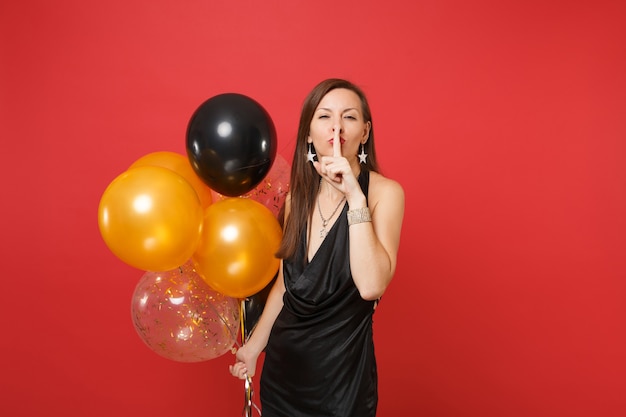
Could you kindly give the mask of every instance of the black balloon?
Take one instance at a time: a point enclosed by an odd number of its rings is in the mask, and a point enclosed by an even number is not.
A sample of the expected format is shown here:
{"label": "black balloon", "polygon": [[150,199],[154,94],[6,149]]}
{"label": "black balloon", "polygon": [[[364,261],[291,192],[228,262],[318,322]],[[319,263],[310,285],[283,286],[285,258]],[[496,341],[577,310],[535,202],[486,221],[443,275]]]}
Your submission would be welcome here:
{"label": "black balloon", "polygon": [[265,177],[273,164],[277,151],[277,143],[275,127],[267,111],[256,101],[242,94],[226,93],[212,97],[199,106],[192,116],[187,129],[186,146],[188,158],[197,175],[213,190],[226,196],[233,197],[242,195],[254,189]]}
{"label": "black balloon", "polygon": [[241,316],[242,333],[244,342],[248,340],[251,334],[256,326],[265,306],[272,287],[277,279],[277,274],[266,287],[257,293],[244,299],[243,310]]}

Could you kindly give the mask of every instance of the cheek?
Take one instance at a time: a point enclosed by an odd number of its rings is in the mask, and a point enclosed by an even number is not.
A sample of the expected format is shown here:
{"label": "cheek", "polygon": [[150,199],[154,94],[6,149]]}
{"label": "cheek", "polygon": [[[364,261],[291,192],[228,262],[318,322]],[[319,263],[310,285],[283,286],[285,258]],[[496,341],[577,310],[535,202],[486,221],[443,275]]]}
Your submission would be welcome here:
{"label": "cheek", "polygon": [[309,136],[313,139],[315,139],[321,136],[325,136],[325,132],[326,132],[325,126],[321,123],[311,123],[309,131]]}
{"label": "cheek", "polygon": [[354,140],[359,142],[365,137],[366,131],[366,130],[361,127],[357,126],[355,126],[346,132],[349,137]]}

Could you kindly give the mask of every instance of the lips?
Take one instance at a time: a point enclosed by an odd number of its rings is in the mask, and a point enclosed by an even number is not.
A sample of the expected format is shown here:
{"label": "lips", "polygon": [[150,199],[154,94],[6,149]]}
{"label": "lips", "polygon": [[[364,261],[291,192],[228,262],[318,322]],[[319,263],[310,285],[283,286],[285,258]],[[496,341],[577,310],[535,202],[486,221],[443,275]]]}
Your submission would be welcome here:
{"label": "lips", "polygon": [[[330,138],[329,141],[329,142],[332,146],[334,143],[334,138]],[[345,139],[344,138],[340,138],[340,143],[343,144],[345,143]]]}

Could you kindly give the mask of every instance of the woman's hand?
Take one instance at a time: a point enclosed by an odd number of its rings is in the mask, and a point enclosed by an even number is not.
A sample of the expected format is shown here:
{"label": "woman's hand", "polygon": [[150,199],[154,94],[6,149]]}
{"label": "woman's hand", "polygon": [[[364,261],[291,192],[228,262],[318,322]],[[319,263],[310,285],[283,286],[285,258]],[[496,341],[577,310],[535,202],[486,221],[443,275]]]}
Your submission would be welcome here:
{"label": "woman's hand", "polygon": [[236,353],[236,360],[235,364],[229,366],[229,370],[232,375],[240,379],[246,379],[246,377],[252,377],[255,373],[258,354],[252,352],[248,345],[243,345]]}
{"label": "woman's hand", "polygon": [[342,155],[340,133],[341,128],[337,125],[334,129],[333,146],[333,156],[322,156],[319,161],[315,161],[313,164],[319,175],[330,184],[345,195],[349,200],[349,196],[360,190],[360,187],[348,160]]}

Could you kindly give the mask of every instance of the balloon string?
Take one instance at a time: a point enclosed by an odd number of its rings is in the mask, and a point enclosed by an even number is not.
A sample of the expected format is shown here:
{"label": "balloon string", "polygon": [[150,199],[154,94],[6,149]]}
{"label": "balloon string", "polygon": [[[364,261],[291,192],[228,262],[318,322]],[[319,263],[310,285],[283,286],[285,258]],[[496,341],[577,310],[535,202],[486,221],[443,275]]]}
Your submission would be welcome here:
{"label": "balloon string", "polygon": [[[261,411],[257,405],[253,401],[253,389],[252,378],[246,374],[246,378],[244,382],[244,407],[242,413],[243,417],[253,417],[253,410],[256,410],[259,416],[262,416]],[[246,343],[248,338],[246,337],[245,326],[246,319],[245,304],[246,299],[241,299],[240,302],[241,333],[241,341],[242,345]]]}
{"label": "balloon string", "polygon": [[253,395],[253,390],[252,381],[251,377],[246,375],[246,379],[244,384],[245,392],[245,399],[244,408],[242,413],[244,417],[253,417],[253,410],[256,410],[259,416],[262,416],[261,411],[257,405],[252,401]]}
{"label": "balloon string", "polygon": [[241,337],[241,341],[242,345],[246,343],[247,339],[245,335],[245,323],[246,319],[245,304],[245,298],[240,300],[239,308],[240,310],[240,317]]}

